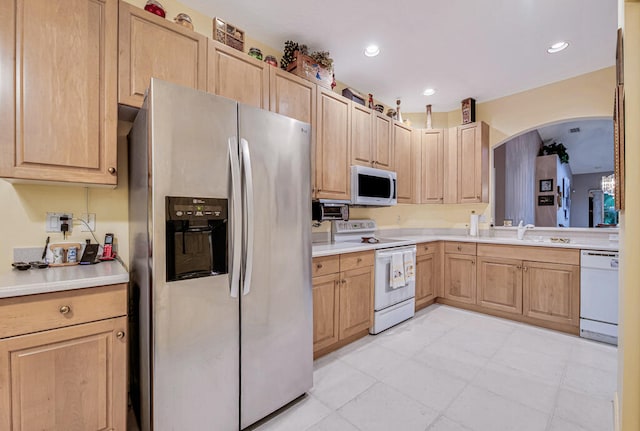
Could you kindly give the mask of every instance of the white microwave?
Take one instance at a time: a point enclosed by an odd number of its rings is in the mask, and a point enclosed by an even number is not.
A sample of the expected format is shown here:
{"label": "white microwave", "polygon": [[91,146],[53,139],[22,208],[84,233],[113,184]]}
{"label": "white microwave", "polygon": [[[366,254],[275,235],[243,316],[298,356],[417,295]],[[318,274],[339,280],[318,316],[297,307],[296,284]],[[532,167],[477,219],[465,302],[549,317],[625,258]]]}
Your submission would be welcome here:
{"label": "white microwave", "polygon": [[397,204],[396,191],[396,172],[355,165],[351,167],[351,204],[356,205],[390,206]]}

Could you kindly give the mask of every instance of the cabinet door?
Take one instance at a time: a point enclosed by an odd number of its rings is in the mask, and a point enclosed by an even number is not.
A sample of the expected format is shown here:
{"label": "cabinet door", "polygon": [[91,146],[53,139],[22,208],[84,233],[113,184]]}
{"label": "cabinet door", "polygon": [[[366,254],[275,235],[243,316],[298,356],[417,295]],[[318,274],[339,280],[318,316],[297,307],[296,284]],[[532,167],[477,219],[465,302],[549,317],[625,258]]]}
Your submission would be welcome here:
{"label": "cabinet door", "polygon": [[0,93],[2,101],[0,107],[0,176],[6,178],[115,185],[117,181],[116,173],[117,151],[117,0],[70,0],[63,3],[46,0],[5,0],[0,3]]}
{"label": "cabinet door", "polygon": [[270,65],[255,59],[235,49],[209,39],[208,48],[207,91],[211,93],[229,98],[248,105],[264,109],[269,109],[269,71]]}
{"label": "cabinet door", "polygon": [[373,158],[373,167],[381,169],[394,170],[393,161],[393,154],[392,131],[391,127],[392,121],[390,118],[382,114],[376,112],[375,125],[375,132]]}
{"label": "cabinet door", "polygon": [[127,394],[126,339],[124,332],[127,326],[127,317],[122,317],[0,340],[0,430],[59,430],[72,431],[103,430],[126,430]]}
{"label": "cabinet door", "polygon": [[351,164],[355,165],[372,166],[373,159],[372,155],[373,143],[373,120],[375,113],[369,109],[356,103],[352,103],[351,134]]}
{"label": "cabinet door", "polygon": [[412,176],[411,129],[399,123],[393,123],[394,166],[397,174],[397,199],[398,203],[414,203],[413,185],[414,181]]}
{"label": "cabinet door", "polygon": [[471,255],[453,254],[445,253],[444,277],[445,281],[444,286],[444,297],[448,299],[471,304],[476,304],[476,257]]}
{"label": "cabinet door", "polygon": [[420,309],[440,295],[440,289],[442,285],[441,266],[440,254],[434,251],[426,254],[416,257],[416,277],[415,306],[416,310]]}
{"label": "cabinet door", "polygon": [[458,203],[488,202],[488,159],[489,145],[488,126],[481,122],[458,127],[457,142],[458,140],[458,163],[457,167],[458,171],[457,175],[458,181],[457,187]]}
{"label": "cabinet door", "polygon": [[187,87],[206,90],[207,57],[206,46],[207,38],[193,31],[124,2],[120,2],[119,43],[119,103],[137,107],[142,105],[144,94],[149,86],[151,77],[157,78]]}
{"label": "cabinet door", "polygon": [[335,343],[339,340],[338,320],[339,316],[339,295],[340,273],[332,274],[313,278],[313,328],[314,352],[318,351]]}
{"label": "cabinet door", "polygon": [[522,262],[518,260],[501,258],[485,257],[478,257],[477,303],[481,306],[497,310],[518,314],[522,314]]}
{"label": "cabinet door", "polygon": [[421,203],[434,203],[436,204],[443,203],[444,153],[444,130],[440,129],[429,129],[423,131],[422,135],[421,150],[421,159],[422,173],[420,178],[422,195],[421,196]]}
{"label": "cabinet door", "polygon": [[575,326],[579,326],[579,266],[572,265],[532,262],[525,261],[523,269],[524,273],[523,284],[523,314],[528,317]]}
{"label": "cabinet door", "polygon": [[372,303],[374,276],[373,267],[364,267],[356,269],[342,272],[342,277],[340,285],[339,329],[340,339],[343,339],[367,329],[371,326],[373,309]]}
{"label": "cabinet door", "polygon": [[349,200],[351,195],[350,186],[350,135],[351,109],[349,100],[317,85],[317,98],[318,106],[317,110],[316,147],[315,168],[316,172],[316,187],[315,194],[318,199],[334,199]]}
{"label": "cabinet door", "polygon": [[269,67],[269,73],[270,83],[269,87],[270,91],[270,110],[285,116],[314,125],[316,114],[316,95],[315,84],[312,83],[277,67]]}

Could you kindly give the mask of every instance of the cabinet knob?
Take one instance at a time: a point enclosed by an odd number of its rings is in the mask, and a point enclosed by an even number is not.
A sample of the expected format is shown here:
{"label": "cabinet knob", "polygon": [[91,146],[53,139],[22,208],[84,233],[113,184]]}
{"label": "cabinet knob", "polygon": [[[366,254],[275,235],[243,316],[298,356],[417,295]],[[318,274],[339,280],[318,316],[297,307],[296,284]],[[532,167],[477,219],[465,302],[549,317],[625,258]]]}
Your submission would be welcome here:
{"label": "cabinet knob", "polygon": [[458,252],[459,251],[463,250],[462,249],[462,248],[459,244],[457,247]]}
{"label": "cabinet knob", "polygon": [[525,272],[528,271],[528,267],[524,266],[526,267],[523,268]]}
{"label": "cabinet knob", "polygon": [[117,171],[115,167],[109,167],[108,170],[109,173],[113,175],[115,175]]}
{"label": "cabinet knob", "polygon": [[319,269],[323,268],[323,265],[322,264],[318,264],[317,263],[316,268]]}
{"label": "cabinet knob", "polygon": [[428,251],[429,249],[428,245],[427,247],[426,245],[424,248],[425,251]]}
{"label": "cabinet knob", "polygon": [[475,260],[472,260],[471,263],[473,265],[477,264],[476,263]]}
{"label": "cabinet knob", "polygon": [[361,263],[362,262],[362,258],[357,258],[357,263]]}
{"label": "cabinet knob", "polygon": [[343,284],[346,283],[346,280],[342,279],[344,280],[341,280],[342,285]]}
{"label": "cabinet knob", "polygon": [[125,332],[123,331],[119,331],[116,333],[116,337],[119,339],[120,339],[124,338],[125,334]]}
{"label": "cabinet knob", "polygon": [[480,199],[480,196],[478,195],[477,194],[476,199]]}
{"label": "cabinet knob", "polygon": [[71,311],[71,307],[67,305],[64,305],[60,307],[59,312],[64,315],[68,314]]}

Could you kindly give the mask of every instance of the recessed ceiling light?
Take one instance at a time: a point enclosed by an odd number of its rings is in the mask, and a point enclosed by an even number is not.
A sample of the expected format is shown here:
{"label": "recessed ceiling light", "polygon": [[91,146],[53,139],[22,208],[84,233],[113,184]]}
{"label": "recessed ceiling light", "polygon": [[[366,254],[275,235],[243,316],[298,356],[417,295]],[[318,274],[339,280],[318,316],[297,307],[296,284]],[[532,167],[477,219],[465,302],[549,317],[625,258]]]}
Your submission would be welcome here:
{"label": "recessed ceiling light", "polygon": [[548,48],[547,51],[549,53],[556,53],[561,51],[567,48],[569,44],[565,41],[560,41],[556,43],[555,43]]}
{"label": "recessed ceiling light", "polygon": [[435,89],[431,88],[427,88],[429,89],[424,90],[423,95],[427,96],[431,96],[431,95],[435,94]]}
{"label": "recessed ceiling light", "polygon": [[369,57],[373,57],[377,56],[380,52],[380,50],[378,46],[376,45],[370,45],[368,46],[367,46],[364,52],[365,55]]}

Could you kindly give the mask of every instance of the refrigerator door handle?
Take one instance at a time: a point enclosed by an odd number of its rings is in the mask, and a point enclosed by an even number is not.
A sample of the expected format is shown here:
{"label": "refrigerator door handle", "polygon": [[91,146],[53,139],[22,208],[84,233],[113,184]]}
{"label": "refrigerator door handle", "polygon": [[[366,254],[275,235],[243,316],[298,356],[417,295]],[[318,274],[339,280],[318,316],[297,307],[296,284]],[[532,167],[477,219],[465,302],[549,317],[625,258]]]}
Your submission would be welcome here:
{"label": "refrigerator door handle", "polygon": [[231,223],[232,235],[231,239],[232,247],[232,255],[230,285],[230,296],[237,299],[239,292],[240,274],[242,225],[241,224],[242,215],[241,204],[241,177],[240,164],[237,146],[237,140],[234,136],[228,139],[228,146],[231,176]]}
{"label": "refrigerator door handle", "polygon": [[245,219],[246,232],[245,233],[245,264],[243,286],[243,295],[249,294],[251,287],[251,281],[253,261],[254,235],[254,204],[253,183],[251,165],[251,158],[247,139],[241,138],[240,142],[243,167],[242,171],[244,175],[245,199],[246,204]]}

